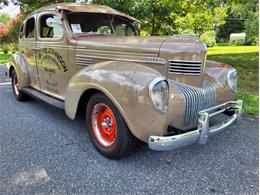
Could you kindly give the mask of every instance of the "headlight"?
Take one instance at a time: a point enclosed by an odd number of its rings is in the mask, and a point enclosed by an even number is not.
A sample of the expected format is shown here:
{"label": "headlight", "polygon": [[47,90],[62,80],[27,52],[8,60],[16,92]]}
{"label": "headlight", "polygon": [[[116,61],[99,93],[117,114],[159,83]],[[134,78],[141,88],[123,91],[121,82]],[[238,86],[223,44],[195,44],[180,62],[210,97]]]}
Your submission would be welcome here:
{"label": "headlight", "polygon": [[227,79],[229,87],[233,92],[237,92],[237,73],[235,69],[233,69],[229,71],[227,75]]}
{"label": "headlight", "polygon": [[166,78],[158,77],[151,82],[149,86],[149,95],[150,101],[152,105],[155,110],[161,113],[165,113],[167,111],[168,107],[168,102],[169,90],[167,81],[164,79]]}

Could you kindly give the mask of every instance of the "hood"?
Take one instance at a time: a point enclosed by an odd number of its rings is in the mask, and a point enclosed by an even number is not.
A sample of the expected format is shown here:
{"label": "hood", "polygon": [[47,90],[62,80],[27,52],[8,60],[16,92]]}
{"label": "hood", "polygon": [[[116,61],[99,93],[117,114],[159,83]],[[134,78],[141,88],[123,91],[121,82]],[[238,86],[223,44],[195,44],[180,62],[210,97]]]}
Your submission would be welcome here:
{"label": "hood", "polygon": [[205,44],[199,40],[190,36],[183,36],[175,36],[168,39],[164,41],[160,49],[159,57],[164,59],[168,61],[167,77],[170,79],[193,86],[198,87],[202,87],[202,82],[204,78],[205,63],[206,63],[207,48]]}
{"label": "hood", "polygon": [[[160,37],[142,37],[108,36],[83,36],[81,37],[77,37],[77,55],[76,59],[83,62],[97,60],[94,62],[109,60],[130,61],[140,63],[155,69],[171,79],[178,81],[186,82],[188,84],[200,87],[206,53],[206,48],[201,42],[188,36]],[[189,83],[186,77],[193,77],[198,82],[193,82]],[[184,68],[182,72],[177,70],[172,73],[172,68],[178,69],[177,65]],[[82,59],[82,57],[90,58],[87,60]],[[187,67],[193,69],[188,72]],[[178,62],[178,65],[173,63]],[[199,70],[201,74],[198,74]]]}
{"label": "hood", "polygon": [[109,51],[115,51],[134,52],[157,54],[158,56],[161,45],[167,38],[163,37],[137,37],[113,36],[83,36],[81,37],[77,37],[78,41],[78,46],[93,47],[97,49]]}

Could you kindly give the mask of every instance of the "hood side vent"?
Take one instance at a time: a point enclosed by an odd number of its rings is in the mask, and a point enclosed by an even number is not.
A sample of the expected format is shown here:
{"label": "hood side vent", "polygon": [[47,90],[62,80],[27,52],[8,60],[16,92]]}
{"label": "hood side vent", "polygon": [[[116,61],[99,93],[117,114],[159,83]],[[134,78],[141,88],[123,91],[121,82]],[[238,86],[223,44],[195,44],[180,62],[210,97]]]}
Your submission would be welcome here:
{"label": "hood side vent", "polygon": [[75,60],[77,65],[86,66],[90,66],[92,63],[92,59],[84,56],[76,55],[76,59]]}
{"label": "hood side vent", "polygon": [[169,64],[169,73],[176,74],[193,75],[199,75],[201,74],[202,66],[202,62],[200,61],[182,61],[172,60],[168,60]]}

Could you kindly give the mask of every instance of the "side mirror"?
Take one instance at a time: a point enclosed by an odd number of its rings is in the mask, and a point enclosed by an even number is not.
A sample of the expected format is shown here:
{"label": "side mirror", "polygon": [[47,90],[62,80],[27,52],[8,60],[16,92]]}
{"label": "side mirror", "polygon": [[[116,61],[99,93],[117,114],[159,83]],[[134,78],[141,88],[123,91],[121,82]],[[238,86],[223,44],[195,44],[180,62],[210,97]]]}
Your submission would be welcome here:
{"label": "side mirror", "polygon": [[47,26],[53,28],[57,22],[56,21],[53,17],[48,17],[50,18],[47,18],[46,22]]}
{"label": "side mirror", "polygon": [[60,27],[63,28],[63,27],[62,23],[58,17],[54,16],[55,17],[51,17],[47,18],[46,22],[47,26],[52,28],[56,27]]}

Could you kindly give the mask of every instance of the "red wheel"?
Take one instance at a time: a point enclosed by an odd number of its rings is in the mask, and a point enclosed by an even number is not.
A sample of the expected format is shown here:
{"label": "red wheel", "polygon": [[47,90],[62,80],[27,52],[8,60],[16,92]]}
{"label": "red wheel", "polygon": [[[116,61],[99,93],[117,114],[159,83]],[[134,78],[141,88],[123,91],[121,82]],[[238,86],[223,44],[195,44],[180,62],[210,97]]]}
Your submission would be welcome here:
{"label": "red wheel", "polygon": [[92,130],[95,136],[95,137],[100,144],[105,147],[109,147],[114,144],[116,139],[117,133],[117,128],[116,119],[112,111],[106,104],[102,103],[98,103],[93,107],[91,117]]}
{"label": "red wheel", "polygon": [[100,93],[96,93],[89,99],[86,110],[87,124],[91,140],[93,144],[97,149],[100,153],[109,158],[113,158],[114,159],[119,158],[124,155],[132,151],[136,147],[137,140],[131,133],[128,128],[121,114],[114,105],[104,94]]}

